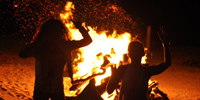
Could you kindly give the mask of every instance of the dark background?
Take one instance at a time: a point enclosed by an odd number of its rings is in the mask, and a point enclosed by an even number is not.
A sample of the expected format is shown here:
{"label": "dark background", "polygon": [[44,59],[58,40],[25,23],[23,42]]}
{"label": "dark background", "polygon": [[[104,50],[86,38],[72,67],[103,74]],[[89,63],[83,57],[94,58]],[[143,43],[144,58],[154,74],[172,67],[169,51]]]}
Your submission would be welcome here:
{"label": "dark background", "polygon": [[[165,31],[168,35],[172,45],[196,46],[199,47],[198,32],[199,34],[198,26],[199,28],[199,20],[200,16],[198,15],[199,11],[199,8],[197,0],[190,0],[186,1],[182,0],[145,0],[147,1],[141,0],[118,0],[119,3],[127,12],[128,13],[132,15],[133,19],[141,19],[137,22],[142,25],[140,27],[144,34],[146,31],[147,27],[149,24],[152,28],[152,32],[151,37],[152,42],[155,43],[159,41],[158,37],[156,33],[159,29],[162,25],[163,26]],[[1,14],[0,24],[1,30],[1,36],[9,35],[11,36],[15,35],[18,30],[19,26],[15,23],[15,19],[13,17],[13,10],[12,6],[13,0],[4,0],[0,2]],[[145,34],[142,35],[143,39],[145,39]]]}
{"label": "dark background", "polygon": [[140,18],[140,19],[143,23],[143,28],[146,32],[146,26],[150,25],[152,27],[152,31],[151,36],[152,41],[158,41],[158,37],[157,36],[156,31],[159,30],[159,27],[163,26],[165,31],[169,36],[169,40],[170,40],[172,45],[179,45],[200,46],[199,43],[199,39],[198,35],[199,31],[198,26],[199,28],[199,19],[200,17],[198,13],[199,13],[199,3],[195,0],[186,0],[188,1],[182,0],[133,0],[121,0],[119,1],[121,5],[126,11],[132,15]]}

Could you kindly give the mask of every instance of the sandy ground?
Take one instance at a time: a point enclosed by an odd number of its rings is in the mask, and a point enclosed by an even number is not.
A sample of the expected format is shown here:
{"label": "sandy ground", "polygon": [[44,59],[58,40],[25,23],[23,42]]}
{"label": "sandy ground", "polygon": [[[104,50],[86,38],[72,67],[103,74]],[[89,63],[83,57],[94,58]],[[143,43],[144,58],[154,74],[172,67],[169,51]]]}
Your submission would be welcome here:
{"label": "sandy ground", "polygon": [[[167,70],[160,74],[152,77],[151,79],[153,80],[157,80],[159,84],[158,86],[160,90],[167,94],[170,100],[200,100],[200,58],[200,54],[199,52],[200,48],[186,47],[171,47],[172,64]],[[152,60],[152,64],[157,64],[155,63],[161,62],[163,57],[158,57],[162,55],[162,54],[161,50],[155,50],[154,53],[156,53]]]}
{"label": "sandy ground", "polygon": [[[169,99],[172,100],[200,100],[200,52],[199,54],[200,48],[188,47],[178,47],[172,46],[171,48],[172,60],[172,66],[169,68],[164,72],[159,75],[154,76],[150,79],[155,80],[157,80],[159,84],[158,88],[168,95]],[[27,100],[32,99],[34,83],[34,63],[35,63],[33,58],[24,59],[20,59],[18,56],[19,49],[24,45],[24,41],[20,43],[18,40],[6,39],[1,39],[0,42],[0,96],[0,100]],[[153,54],[151,61],[150,60],[150,65],[157,64],[163,61],[162,47],[157,49],[154,49],[152,54]]]}

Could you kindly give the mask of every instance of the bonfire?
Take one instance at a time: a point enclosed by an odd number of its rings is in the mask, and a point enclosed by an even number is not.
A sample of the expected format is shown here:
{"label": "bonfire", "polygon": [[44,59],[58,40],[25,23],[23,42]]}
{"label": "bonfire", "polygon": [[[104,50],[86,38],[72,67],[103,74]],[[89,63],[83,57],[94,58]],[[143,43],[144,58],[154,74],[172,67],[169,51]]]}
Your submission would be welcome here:
{"label": "bonfire", "polygon": [[[90,95],[92,94],[87,93],[89,91],[92,91],[101,95],[101,97],[95,96],[95,99],[100,98],[107,100],[112,100],[117,97],[119,93],[119,89],[116,89],[112,94],[108,95],[106,91],[106,85],[110,76],[111,76],[111,67],[113,66],[118,67],[119,65],[126,64],[130,63],[129,57],[127,55],[128,44],[132,41],[137,39],[136,37],[132,37],[130,33],[126,32],[125,32],[121,34],[117,34],[117,31],[114,30],[111,35],[107,35],[106,30],[99,32],[95,31],[97,29],[90,26],[86,26],[84,22],[82,24],[88,31],[93,40],[91,44],[87,46],[74,51],[73,51],[72,55],[73,77],[74,81],[72,85],[71,83],[71,79],[68,77],[64,77],[64,87],[65,95],[68,97],[76,97],[81,98],[81,95],[86,95],[86,94]],[[69,30],[69,34],[68,39],[78,40],[82,39],[82,37],[78,30],[73,26],[73,12],[74,6],[72,2],[67,2],[64,13],[60,13],[60,18],[65,24],[65,25]],[[142,59],[141,63],[146,64],[146,60],[147,58],[145,55]],[[155,87],[156,83],[149,88]],[[88,88],[92,88],[90,87],[94,88],[88,90]],[[85,90],[87,92],[84,94]],[[151,85],[151,80],[150,83]]]}

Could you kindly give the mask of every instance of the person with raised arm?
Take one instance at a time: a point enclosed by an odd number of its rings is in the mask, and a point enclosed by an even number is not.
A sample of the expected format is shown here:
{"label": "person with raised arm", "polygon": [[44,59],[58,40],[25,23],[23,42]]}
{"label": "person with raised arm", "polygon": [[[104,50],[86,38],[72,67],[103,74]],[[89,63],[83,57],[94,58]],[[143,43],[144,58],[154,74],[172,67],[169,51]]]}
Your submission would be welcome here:
{"label": "person with raised arm", "polygon": [[66,63],[67,63],[68,72],[73,84],[73,75],[71,61],[71,51],[76,49],[82,47],[89,45],[92,41],[91,37],[90,36],[84,27],[81,26],[81,22],[73,22],[75,26],[79,30],[83,37],[83,39],[74,41],[76,40],[71,41],[64,38],[68,33],[68,31],[64,24],[59,20],[55,19],[50,19],[45,22],[45,23],[41,25],[40,30],[33,39],[33,42],[28,44],[23,48],[21,49],[19,53],[19,57],[24,58],[30,57],[34,57],[35,59],[35,79],[34,94],[33,96],[34,100],[49,100],[50,97],[51,99],[52,100],[65,100],[64,94],[63,83],[63,70]]}
{"label": "person with raised arm", "polygon": [[113,67],[111,67],[112,73],[111,77],[107,85],[107,90],[108,94],[110,94],[115,90],[121,80],[122,83],[120,89],[120,95],[119,100],[148,100],[148,96],[147,98],[148,92],[148,82],[151,77],[151,76],[160,74],[161,73],[166,70],[170,65],[171,67],[171,58],[169,48],[169,43],[166,38],[166,36],[161,27],[161,31],[163,31],[158,33],[158,34],[163,46],[164,56],[164,61],[158,65],[150,66],[148,66],[146,67],[141,64],[141,59],[145,54],[143,45],[140,42],[136,41],[131,42],[128,47],[128,54],[131,59],[131,63],[126,65],[120,65],[117,69]]}

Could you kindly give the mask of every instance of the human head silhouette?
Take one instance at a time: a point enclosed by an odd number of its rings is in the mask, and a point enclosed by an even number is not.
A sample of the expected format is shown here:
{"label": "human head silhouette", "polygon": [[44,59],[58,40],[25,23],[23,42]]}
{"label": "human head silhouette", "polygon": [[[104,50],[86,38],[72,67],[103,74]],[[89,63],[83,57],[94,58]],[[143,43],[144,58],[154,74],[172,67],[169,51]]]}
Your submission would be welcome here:
{"label": "human head silhouette", "polygon": [[132,61],[140,61],[143,55],[144,56],[145,55],[144,48],[142,44],[143,43],[141,43],[138,41],[132,41],[134,42],[130,42],[128,48],[128,54]]}
{"label": "human head silhouette", "polygon": [[47,41],[45,42],[54,41],[62,40],[63,37],[66,33],[67,35],[67,29],[63,23],[59,20],[55,19],[50,19],[48,20],[41,25],[40,30],[37,34],[36,32],[36,36],[33,38],[34,40],[37,39],[41,41]]}

